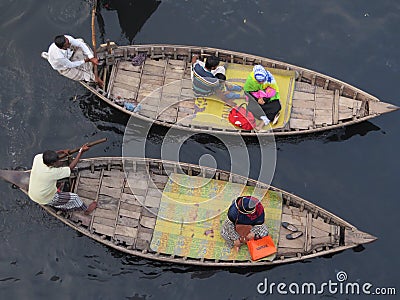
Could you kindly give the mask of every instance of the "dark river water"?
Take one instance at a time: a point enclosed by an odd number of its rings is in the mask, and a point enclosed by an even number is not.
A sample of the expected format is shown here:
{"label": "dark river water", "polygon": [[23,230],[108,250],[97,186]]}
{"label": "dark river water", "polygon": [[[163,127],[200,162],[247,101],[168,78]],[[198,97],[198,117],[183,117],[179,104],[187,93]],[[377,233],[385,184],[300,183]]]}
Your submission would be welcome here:
{"label": "dark river water", "polygon": [[[276,167],[272,177],[272,184],[315,203],[348,221],[361,229],[378,237],[377,241],[355,251],[350,250],[334,255],[271,268],[211,269],[164,264],[122,254],[79,234],[47,214],[22,193],[0,181],[0,299],[313,299],[337,299],[368,298],[339,292],[315,295],[287,293],[259,294],[256,285],[267,280],[269,284],[314,283],[318,286],[336,280],[338,272],[347,273],[347,282],[371,283],[373,288],[394,288],[399,292],[399,199],[398,195],[400,130],[399,113],[394,112],[354,126],[311,136],[276,139]],[[384,101],[400,106],[399,88],[400,76],[400,4],[398,0],[283,1],[227,0],[202,1],[198,0],[122,1],[104,2],[96,28],[98,44],[107,38],[119,44],[161,43],[210,46],[261,55],[319,71],[363,89]],[[129,121],[124,115],[102,104],[79,84],[58,75],[40,55],[49,45],[56,34],[68,34],[83,38],[91,45],[91,5],[89,1],[33,0],[18,1],[2,0],[0,4],[0,168],[30,167],[33,155],[47,149],[62,149],[107,136],[108,142],[92,148],[85,156],[121,156],[125,125]],[[231,161],[232,153],[248,153],[250,160],[249,177],[257,178],[260,173],[259,159],[267,147],[250,138],[242,143],[225,143],[215,137],[200,135],[188,137],[179,152],[179,160],[198,164],[201,159],[213,161],[219,168],[227,169],[242,162]],[[155,127],[146,140],[146,156],[159,158],[167,130]],[[146,139],[139,134],[145,124],[137,122],[137,143],[144,143]],[[398,296],[385,295],[378,298],[398,299]]]}

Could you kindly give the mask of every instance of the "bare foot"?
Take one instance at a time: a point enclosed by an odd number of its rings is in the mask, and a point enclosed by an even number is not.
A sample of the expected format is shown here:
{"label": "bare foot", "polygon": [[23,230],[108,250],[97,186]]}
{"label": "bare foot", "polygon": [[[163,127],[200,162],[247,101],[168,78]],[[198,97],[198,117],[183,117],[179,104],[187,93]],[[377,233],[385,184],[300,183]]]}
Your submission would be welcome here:
{"label": "bare foot", "polygon": [[90,214],[97,206],[97,202],[93,201],[88,207],[86,211],[83,213],[86,215]]}
{"label": "bare foot", "polygon": [[233,244],[233,250],[236,252],[238,252],[240,248],[241,244],[240,239],[236,240],[235,240]]}
{"label": "bare foot", "polygon": [[261,131],[264,127],[264,123],[262,120],[255,128],[256,131]]}

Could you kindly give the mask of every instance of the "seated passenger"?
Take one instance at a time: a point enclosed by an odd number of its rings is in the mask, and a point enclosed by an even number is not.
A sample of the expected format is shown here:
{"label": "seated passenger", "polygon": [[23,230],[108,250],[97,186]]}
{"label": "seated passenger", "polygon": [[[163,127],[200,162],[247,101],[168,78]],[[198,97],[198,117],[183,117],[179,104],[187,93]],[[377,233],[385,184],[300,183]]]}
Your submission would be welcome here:
{"label": "seated passenger", "polygon": [[271,122],[274,124],[278,121],[279,115],[281,108],[279,90],[277,83],[272,74],[261,65],[256,65],[248,76],[244,86],[245,95],[249,102],[248,105],[248,110],[252,112],[255,118],[256,118],[262,121],[256,126],[255,130],[260,130]]}
{"label": "seated passenger", "polygon": [[225,77],[225,67],[219,65],[220,60],[215,56],[208,56],[205,63],[199,60],[197,55],[192,56],[192,76],[193,90],[196,97],[204,97],[209,96],[214,94],[231,105],[235,105],[234,101],[229,101],[230,97],[224,95],[229,93],[224,93],[222,90],[223,86],[220,81],[216,75]]}
{"label": "seated passenger", "polygon": [[242,196],[233,201],[228,211],[227,218],[223,224],[221,231],[221,235],[225,240],[229,247],[233,247],[235,251],[238,251],[241,245],[254,238],[261,238],[268,235],[268,229],[264,223],[265,219],[264,208],[260,201],[256,198],[251,196]]}

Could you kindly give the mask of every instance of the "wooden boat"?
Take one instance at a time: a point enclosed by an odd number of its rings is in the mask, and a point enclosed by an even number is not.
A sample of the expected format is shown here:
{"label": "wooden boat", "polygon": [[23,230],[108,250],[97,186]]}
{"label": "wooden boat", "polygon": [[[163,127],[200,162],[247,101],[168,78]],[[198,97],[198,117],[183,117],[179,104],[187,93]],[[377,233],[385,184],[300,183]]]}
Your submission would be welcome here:
{"label": "wooden boat", "polygon": [[[91,215],[85,215],[81,212],[58,212],[50,207],[42,206],[46,211],[67,225],[103,244],[120,251],[145,258],[165,262],[203,266],[226,267],[273,265],[304,260],[318,256],[327,255],[374,241],[375,237],[359,230],[354,226],[322,208],[299,197],[279,189],[260,182],[224,171],[195,165],[151,159],[110,157],[84,159],[80,161],[73,175],[69,179],[71,191],[78,193],[86,204],[95,199],[99,205]],[[274,205],[264,204],[267,218],[271,218],[272,223],[268,223],[270,235],[274,238],[278,253],[268,260],[252,261],[248,258],[237,259],[226,246],[218,253],[222,258],[208,259],[209,250],[217,247],[218,241],[222,240],[219,234],[221,223],[226,217],[226,210],[231,202],[235,191],[240,194],[246,194],[251,190],[261,199],[271,201]],[[30,171],[0,170],[0,177],[18,186],[23,192],[27,193]],[[219,187],[224,187],[213,202],[190,203],[189,210],[179,212],[178,205],[198,192],[208,191],[205,197],[209,197]],[[280,224],[284,221],[293,224],[305,234],[294,240],[287,240],[286,234],[291,233]],[[173,182],[187,185],[186,193],[182,194],[180,189],[174,190]],[[218,208],[218,215],[204,213],[211,207]],[[197,229],[194,231],[189,218],[198,219]],[[248,254],[246,246],[242,246],[238,254]],[[195,252],[185,249],[185,243],[194,248]],[[168,219],[168,210],[174,216],[176,220]],[[174,203],[173,208],[167,204],[171,199]],[[194,188],[201,181],[202,186]],[[200,239],[200,243],[195,244],[196,239]],[[217,202],[225,198],[226,202]]]}
{"label": "wooden boat", "polygon": [[[382,102],[377,98],[355,87],[336,79],[308,69],[258,56],[220,49],[189,46],[167,45],[143,45],[117,46],[109,44],[101,46],[97,51],[100,62],[99,73],[105,82],[104,89],[96,88],[85,82],[80,83],[104,101],[117,109],[136,118],[149,121],[162,126],[173,127],[193,132],[212,133],[235,135],[288,135],[312,133],[345,126],[371,119],[379,115],[399,109],[396,106]],[[253,65],[261,64],[273,73],[280,87],[282,108],[277,124],[260,132],[245,131],[230,124],[227,120],[230,107],[215,97],[197,98],[193,94],[191,80],[191,58],[195,53],[203,59],[210,55],[216,55],[224,62],[227,69],[227,81],[242,86]],[[142,109],[138,112],[132,112],[125,108],[124,103],[141,103]],[[139,66],[132,65],[132,59],[139,54],[146,55],[146,60]],[[245,102],[242,91],[239,99],[235,100],[236,104]]]}

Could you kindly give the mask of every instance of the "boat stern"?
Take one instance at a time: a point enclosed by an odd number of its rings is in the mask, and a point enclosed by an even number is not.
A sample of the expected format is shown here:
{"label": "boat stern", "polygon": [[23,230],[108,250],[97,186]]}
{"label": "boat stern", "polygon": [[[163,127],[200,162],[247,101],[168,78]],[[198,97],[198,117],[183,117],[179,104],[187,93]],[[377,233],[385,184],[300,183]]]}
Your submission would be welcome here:
{"label": "boat stern", "polygon": [[27,191],[29,183],[30,171],[25,171],[5,170],[0,170],[0,178],[4,179],[4,180],[13,184],[17,186],[24,191]]}

